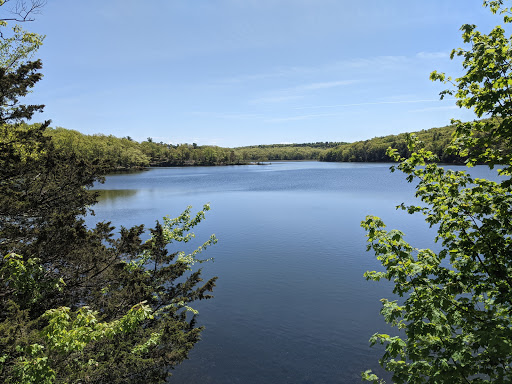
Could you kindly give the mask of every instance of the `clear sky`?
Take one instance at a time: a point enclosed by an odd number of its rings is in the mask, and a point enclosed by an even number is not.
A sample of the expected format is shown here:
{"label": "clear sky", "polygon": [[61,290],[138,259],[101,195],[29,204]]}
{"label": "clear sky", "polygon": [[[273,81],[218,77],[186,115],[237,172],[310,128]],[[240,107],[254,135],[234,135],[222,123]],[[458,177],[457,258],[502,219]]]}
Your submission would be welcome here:
{"label": "clear sky", "polygon": [[472,22],[487,31],[501,20],[482,7],[482,0],[97,0],[50,0],[35,22],[24,25],[27,29],[47,36],[37,56],[43,60],[43,79],[30,97],[30,101],[46,104],[45,112],[37,120],[52,119],[52,125],[77,130],[85,134],[102,133],[143,141],[148,137],[168,143],[193,143],[231,147],[258,144],[328,141],[351,141],[447,125],[451,118],[473,119],[472,113],[457,108],[452,100],[439,101],[439,92],[445,87],[428,79],[430,71],[437,70],[454,75],[461,74],[460,61],[448,59],[451,49],[462,46],[460,25]]}

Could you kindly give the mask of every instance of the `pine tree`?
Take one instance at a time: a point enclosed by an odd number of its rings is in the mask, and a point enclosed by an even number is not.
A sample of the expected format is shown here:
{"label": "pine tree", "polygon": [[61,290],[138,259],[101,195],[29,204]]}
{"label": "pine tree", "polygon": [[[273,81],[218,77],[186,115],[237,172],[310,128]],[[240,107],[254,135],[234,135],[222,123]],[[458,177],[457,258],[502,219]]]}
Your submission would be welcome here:
{"label": "pine tree", "polygon": [[45,132],[50,122],[39,125],[27,125],[22,122],[43,109],[41,105],[20,105],[19,100],[39,81],[41,64],[37,61],[21,65],[14,71],[0,70],[0,133],[0,253],[4,256],[0,261],[0,382],[16,382],[153,383],[164,382],[172,369],[186,358],[189,351],[199,339],[202,328],[196,325],[195,311],[189,306],[193,301],[210,298],[216,277],[203,282],[200,270],[193,270],[199,252],[216,241],[214,235],[191,254],[168,250],[171,243],[188,242],[193,236],[191,230],[200,223],[209,206],[192,216],[189,208],[177,219],[165,218],[150,231],[150,239],[142,242],[143,226],[122,229],[117,237],[110,223],[99,223],[92,229],[87,228],[82,217],[96,200],[96,194],[88,189],[95,182],[101,180],[103,169],[100,165],[58,152]]}

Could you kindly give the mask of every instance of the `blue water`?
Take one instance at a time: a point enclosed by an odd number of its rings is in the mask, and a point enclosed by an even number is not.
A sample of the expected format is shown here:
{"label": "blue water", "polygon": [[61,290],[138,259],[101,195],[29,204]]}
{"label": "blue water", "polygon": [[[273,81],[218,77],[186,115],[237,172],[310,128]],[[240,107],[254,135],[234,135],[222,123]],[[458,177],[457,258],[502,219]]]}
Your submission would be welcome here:
{"label": "blue water", "polygon": [[[175,369],[171,383],[345,383],[360,382],[360,372],[369,369],[379,372],[378,359],[383,353],[380,347],[369,348],[368,338],[377,331],[392,332],[379,315],[381,297],[393,298],[390,284],[367,282],[362,275],[367,270],[381,269],[373,254],[365,252],[365,234],[358,224],[369,214],[381,216],[389,227],[403,230],[412,244],[420,248],[433,246],[434,233],[422,220],[421,216],[411,216],[394,208],[402,202],[414,202],[414,185],[407,183],[401,173],[390,173],[388,164],[285,162],[259,166],[156,168],[137,173],[112,175],[95,188],[104,190],[101,201],[94,208],[96,216],[88,218],[88,223],[107,219],[117,226],[129,226],[142,223],[151,226],[165,215],[176,216],[190,204],[198,211],[208,201],[212,209],[196,231],[198,246],[214,232],[220,242],[206,251],[205,257],[215,257],[215,262],[202,265],[204,277],[219,276],[214,299],[197,303],[200,324],[206,327],[201,340],[194,348],[187,361]],[[474,173],[487,175],[486,168],[480,167]]]}

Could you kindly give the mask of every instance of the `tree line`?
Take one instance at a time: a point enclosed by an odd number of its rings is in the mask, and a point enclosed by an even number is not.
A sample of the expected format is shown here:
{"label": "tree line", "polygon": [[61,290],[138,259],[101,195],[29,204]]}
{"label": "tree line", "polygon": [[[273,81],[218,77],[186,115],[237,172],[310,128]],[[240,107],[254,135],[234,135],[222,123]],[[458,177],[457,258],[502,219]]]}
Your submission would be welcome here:
{"label": "tree line", "polygon": [[57,127],[46,132],[52,139],[58,149],[65,153],[90,162],[101,162],[105,168],[110,170],[136,168],[151,166],[221,165],[240,164],[242,160],[235,153],[232,149],[213,146],[199,146],[195,144],[180,144],[176,145],[155,142],[150,138],[140,143],[135,141],[129,137],[119,138],[112,135],[95,134],[87,135],[74,130]]}
{"label": "tree line", "polygon": [[336,142],[321,142],[315,143],[262,145],[231,148],[183,143],[184,144],[169,144],[161,142],[156,142],[150,137],[145,141],[139,143],[128,136],[123,138],[100,134],[87,135],[74,130],[57,127],[46,132],[52,139],[58,149],[69,155],[71,154],[89,162],[101,162],[106,169],[113,170],[145,167],[150,166],[210,166],[247,164],[253,162],[287,160],[318,160],[326,149],[336,147],[342,143]]}
{"label": "tree line", "polygon": [[[323,151],[318,158],[319,161],[333,162],[391,162],[396,160],[388,155],[388,149],[393,148],[403,158],[410,158],[411,152],[408,145],[411,135],[417,138],[422,148],[431,152],[436,156],[438,162],[450,164],[463,164],[467,159],[465,152],[458,152],[452,140],[456,130],[455,124],[443,127],[435,128],[408,133],[403,133],[396,135],[389,135],[351,143],[344,143],[336,147]],[[492,149],[505,153],[510,153],[512,149],[508,147],[502,142],[495,142]],[[481,119],[481,123],[488,122],[492,127],[499,123],[494,119]],[[489,132],[479,132],[474,134],[475,138],[487,136]],[[473,151],[485,152],[487,147],[474,147]]]}
{"label": "tree line", "polygon": [[[406,158],[411,155],[407,145],[409,133],[390,135],[352,143],[344,142],[319,142],[315,143],[259,145],[230,148],[192,144],[168,144],[161,142],[154,142],[151,138],[139,143],[128,137],[118,138],[114,136],[100,134],[86,135],[74,130],[58,127],[46,130],[46,135],[51,137],[56,147],[64,153],[91,162],[101,163],[106,170],[114,170],[146,167],[151,166],[210,166],[247,164],[253,162],[299,160],[314,160],[330,162],[383,162],[394,161],[387,154],[388,147],[396,149],[401,156]],[[455,126],[435,128],[413,132],[425,148],[435,154],[442,163],[463,163],[466,159],[450,149],[452,145],[452,137],[455,131]],[[511,150],[500,144],[495,144],[503,151]]]}
{"label": "tree line", "polygon": [[[384,162],[393,160],[387,154],[387,148],[395,148],[402,157],[408,157],[410,154],[407,143],[408,137],[411,134],[405,133],[395,135],[389,135],[351,143],[346,143],[323,152],[318,160],[330,162]],[[447,151],[451,144],[452,136],[455,130],[455,126],[444,126],[446,127],[434,128],[414,132],[414,135],[422,142],[426,149],[430,150],[437,155],[441,162],[450,163],[460,163],[464,160],[455,154]]]}

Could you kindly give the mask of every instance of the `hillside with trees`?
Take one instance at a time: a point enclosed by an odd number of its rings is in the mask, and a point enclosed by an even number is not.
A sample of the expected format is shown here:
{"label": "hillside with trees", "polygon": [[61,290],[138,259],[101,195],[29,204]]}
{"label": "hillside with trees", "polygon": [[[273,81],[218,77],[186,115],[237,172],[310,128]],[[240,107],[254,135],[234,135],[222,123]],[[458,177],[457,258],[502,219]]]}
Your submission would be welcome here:
{"label": "hillside with trees", "polygon": [[[389,135],[351,143],[346,143],[334,148],[324,151],[319,158],[320,161],[336,162],[384,162],[393,160],[386,153],[388,148],[393,148],[397,150],[402,157],[408,157],[410,153],[407,145],[407,141],[410,134],[406,133],[395,135]],[[425,144],[425,148],[437,155],[441,162],[449,163],[462,162],[462,159],[456,155],[447,153],[447,150],[450,145],[455,126],[445,126],[447,127],[435,128],[413,132],[416,137]]]}
{"label": "hillside with trees", "polygon": [[346,143],[332,142],[321,142],[315,143],[262,145],[231,148],[183,143],[185,144],[168,144],[161,142],[156,142],[151,138],[139,143],[128,137],[119,138],[111,135],[96,134],[90,135],[83,134],[77,131],[58,127],[49,129],[44,133],[51,138],[57,149],[68,155],[72,155],[82,160],[99,164],[106,170],[115,170],[137,168],[142,168],[150,166],[210,166],[247,164],[252,162],[288,160],[318,160],[327,149],[336,147]]}
{"label": "hillside with trees", "polygon": [[46,134],[51,137],[57,148],[68,155],[72,154],[78,158],[100,164],[107,170],[115,170],[135,168],[141,168],[149,166],[204,166],[237,165],[263,161],[296,160],[318,160],[327,149],[336,147],[346,143],[332,142],[325,142],[298,144],[285,144],[263,145],[229,148],[214,146],[191,144],[168,144],[161,142],[155,142],[151,137],[140,143],[128,137],[120,138],[110,135],[97,134],[87,135],[74,130],[59,127],[47,130]]}
{"label": "hillside with trees", "polygon": [[100,163],[105,169],[112,170],[136,168],[151,166],[217,165],[240,164],[242,159],[238,158],[232,149],[213,146],[199,146],[195,144],[180,144],[176,145],[155,142],[150,138],[140,143],[133,140],[129,137],[120,138],[110,135],[97,134],[86,135],[74,130],[65,129],[60,126],[54,129],[50,129],[45,133],[51,138],[57,148],[65,154],[72,155],[85,161]]}
{"label": "hillside with trees", "polygon": [[319,160],[322,155],[327,149],[336,147],[346,143],[334,142],[318,142],[314,143],[292,144],[283,144],[261,145],[239,147],[234,149],[236,154],[245,161],[269,161],[292,160]]}
{"label": "hillside with trees", "polygon": [[[318,142],[314,143],[258,145],[230,148],[192,144],[169,144],[154,141],[150,138],[140,143],[135,141],[129,137],[119,138],[109,135],[98,134],[86,135],[74,130],[58,127],[53,129],[48,129],[45,134],[51,137],[57,149],[69,155],[73,155],[82,160],[96,163],[108,171],[153,166],[205,166],[236,165],[267,161],[313,160],[331,162],[380,162],[393,161],[385,154],[389,147],[395,148],[402,157],[408,157],[410,153],[407,146],[408,133],[390,135],[352,143],[342,142]],[[448,151],[455,129],[454,125],[413,132],[416,137],[424,143],[425,148],[437,155],[442,163],[461,163],[465,160],[456,154]]]}

